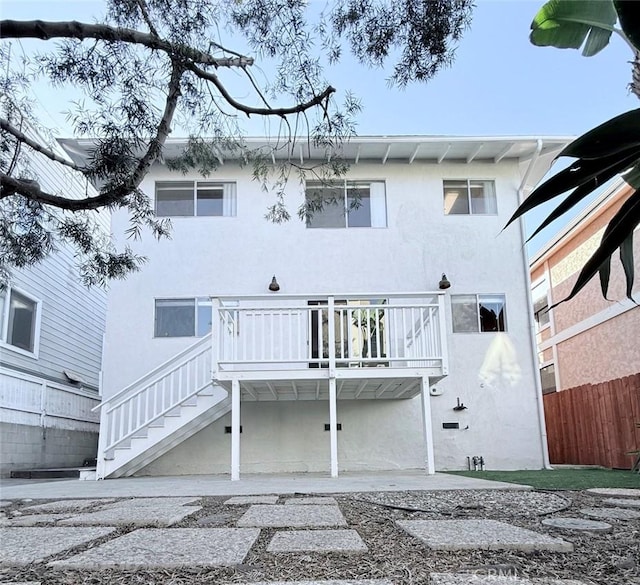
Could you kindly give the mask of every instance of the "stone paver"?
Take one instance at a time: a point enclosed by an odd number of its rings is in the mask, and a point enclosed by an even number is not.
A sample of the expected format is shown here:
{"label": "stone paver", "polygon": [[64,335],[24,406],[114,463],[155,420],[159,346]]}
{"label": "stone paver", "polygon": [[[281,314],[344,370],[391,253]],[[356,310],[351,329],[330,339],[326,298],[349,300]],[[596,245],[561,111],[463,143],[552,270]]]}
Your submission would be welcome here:
{"label": "stone paver", "polygon": [[413,520],[397,521],[397,525],[413,536],[419,539],[432,549],[439,550],[465,550],[469,549],[539,551],[544,550],[562,552],[569,552],[573,550],[573,545],[566,541],[494,520],[474,519],[476,520]]}
{"label": "stone paver", "polygon": [[293,531],[281,531],[275,534],[267,548],[267,552],[302,552],[306,551],[323,552],[367,552],[367,547],[356,530],[295,530]]}
{"label": "stone paver", "polygon": [[605,496],[618,497],[632,497],[640,498],[640,489],[626,488],[590,488],[585,491],[593,494]]}
{"label": "stone paver", "polygon": [[233,497],[225,501],[224,504],[229,505],[263,504],[276,504],[280,496],[274,495],[263,495],[261,496],[239,496]]}
{"label": "stone paver", "polygon": [[302,498],[292,498],[288,499],[283,503],[286,505],[337,505],[337,501],[332,497],[306,497]]}
{"label": "stone paver", "polygon": [[3,508],[11,506],[13,502],[9,500],[3,500],[1,501],[0,502],[0,508]]}
{"label": "stone paver", "polygon": [[17,516],[8,521],[8,525],[13,526],[35,526],[49,524],[54,524],[61,520],[67,519],[73,517],[73,514],[69,513],[64,514],[60,513],[58,514],[40,514]]}
{"label": "stone paver", "polygon": [[451,574],[439,573],[430,573],[430,585],[585,585],[582,581],[547,578],[527,578],[508,575],[485,575],[462,573]]}
{"label": "stone paver", "polygon": [[147,569],[201,566],[230,566],[242,563],[251,547],[259,536],[259,529],[187,528],[172,529],[139,529],[67,559],[52,562],[48,565],[59,568],[100,569],[105,568]]}
{"label": "stone paver", "polygon": [[640,511],[630,509],[616,508],[585,508],[580,509],[580,513],[590,517],[604,519],[631,520],[640,519]]}
{"label": "stone paver", "polygon": [[316,580],[294,581],[278,581],[242,583],[238,585],[395,585],[392,581],[385,579],[366,579],[364,580]]}
{"label": "stone paver", "polygon": [[53,513],[66,512],[72,510],[83,510],[93,508],[101,505],[102,504],[109,504],[114,502],[114,499],[99,499],[83,500],[73,499],[71,500],[63,500],[30,506],[22,508],[21,511],[26,512],[34,512],[38,513],[42,512]]}
{"label": "stone paver", "polygon": [[254,505],[237,521],[237,526],[248,527],[313,527],[346,526],[347,522],[337,506],[328,505]]}
{"label": "stone paver", "polygon": [[610,532],[612,528],[611,524],[604,522],[579,518],[571,518],[563,517],[561,518],[551,518],[542,520],[542,524],[548,526],[564,530],[599,532]]}
{"label": "stone paver", "polygon": [[39,562],[49,556],[80,545],[112,533],[116,529],[107,527],[81,527],[77,528],[65,527],[32,527],[26,528],[18,527],[0,528],[0,541],[2,545],[0,549],[0,565],[8,566],[17,565],[24,565],[34,562]]}
{"label": "stone paver", "polygon": [[603,500],[603,503],[612,506],[621,507],[640,508],[640,499],[620,498],[609,498]]}
{"label": "stone paver", "polygon": [[127,525],[132,524],[138,526],[156,526],[161,527],[173,525],[201,509],[201,507],[189,505],[201,499],[197,497],[193,498],[183,497],[179,498],[169,497],[165,498],[142,498],[122,500],[104,505],[98,510],[91,512],[87,511],[69,515],[64,519],[59,519],[58,525],[72,526]]}

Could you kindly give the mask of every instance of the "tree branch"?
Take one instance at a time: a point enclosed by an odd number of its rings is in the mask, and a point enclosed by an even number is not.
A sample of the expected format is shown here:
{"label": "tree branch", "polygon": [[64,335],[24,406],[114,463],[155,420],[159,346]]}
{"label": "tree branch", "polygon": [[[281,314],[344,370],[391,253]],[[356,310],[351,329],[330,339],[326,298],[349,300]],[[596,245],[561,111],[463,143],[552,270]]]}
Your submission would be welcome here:
{"label": "tree branch", "polygon": [[234,108],[248,115],[283,116],[302,112],[316,106],[321,105],[336,91],[332,86],[328,86],[322,93],[308,101],[294,106],[279,108],[263,108],[248,106],[237,101],[229,94],[224,85],[216,75],[206,71],[192,63],[185,63],[184,66],[198,77],[214,84],[226,101]]}
{"label": "tree branch", "polygon": [[0,175],[0,199],[17,194],[29,199],[69,211],[93,210],[106,206],[112,205],[138,188],[148,171],[159,155],[170,132],[170,125],[176,109],[180,92],[180,80],[184,70],[183,66],[175,60],[172,63],[172,71],[164,111],[155,136],[150,141],[146,152],[129,178],[123,183],[112,189],[95,196],[82,199],[70,199],[43,191],[36,182],[20,180],[2,173]]}
{"label": "tree branch", "polygon": [[21,143],[25,144],[34,150],[42,154],[51,160],[80,172],[86,172],[86,167],[81,167],[70,161],[56,154],[52,151],[30,138],[21,131],[10,124],[6,119],[0,118],[0,129],[7,132],[16,138]]}
{"label": "tree branch", "polygon": [[150,31],[154,36],[159,37],[157,30],[154,25],[148,12],[146,4],[144,0],[137,0],[142,16],[148,27]]}
{"label": "tree branch", "polygon": [[175,44],[152,35],[131,29],[111,26],[103,24],[91,24],[74,21],[52,22],[37,20],[30,21],[0,20],[0,38],[33,38],[43,40],[49,40],[53,38],[65,38],[83,40],[92,38],[108,42],[118,41],[133,44],[139,44],[151,49],[162,51],[173,57],[178,57],[191,60],[197,63],[219,67],[243,67],[253,65],[254,61],[253,57],[214,57],[207,53],[186,45]]}

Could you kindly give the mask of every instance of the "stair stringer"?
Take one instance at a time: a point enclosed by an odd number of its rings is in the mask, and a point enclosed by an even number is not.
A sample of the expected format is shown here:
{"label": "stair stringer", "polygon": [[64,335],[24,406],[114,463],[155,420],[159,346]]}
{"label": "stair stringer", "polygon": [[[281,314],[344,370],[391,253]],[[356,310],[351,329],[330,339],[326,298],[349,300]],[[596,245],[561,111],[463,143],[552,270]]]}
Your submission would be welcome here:
{"label": "stair stringer", "polygon": [[163,416],[161,427],[156,421],[153,426],[147,426],[147,436],[133,437],[128,441],[129,445],[125,448],[114,448],[113,453],[113,459],[104,460],[104,478],[129,477],[142,469],[147,465],[179,444],[226,414],[231,411],[231,399],[226,390],[217,384],[208,387],[204,393],[196,395],[198,399],[195,405],[187,403],[179,406],[181,416]]}

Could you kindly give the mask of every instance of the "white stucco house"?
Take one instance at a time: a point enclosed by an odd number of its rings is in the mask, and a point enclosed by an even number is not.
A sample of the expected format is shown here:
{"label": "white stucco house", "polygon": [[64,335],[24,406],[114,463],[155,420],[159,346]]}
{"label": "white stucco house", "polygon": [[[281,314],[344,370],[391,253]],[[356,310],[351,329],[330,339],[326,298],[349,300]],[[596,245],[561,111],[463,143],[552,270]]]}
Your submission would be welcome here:
{"label": "white stucco house", "polygon": [[[57,250],[37,265],[15,270],[8,287],[0,293],[0,476],[7,476],[16,471],[82,466],[84,460],[95,458],[98,436],[99,414],[93,410],[99,403],[99,380],[107,301],[106,291],[98,288],[87,288],[80,283],[73,248],[60,244]],[[76,173],[32,151],[19,172],[29,173],[47,191],[80,198],[96,192]],[[109,216],[105,213],[96,216],[97,228],[109,234]],[[55,154],[66,156],[61,148]]]}
{"label": "white stucco house", "polygon": [[[158,216],[171,217],[173,233],[171,240],[130,242],[135,251],[150,259],[141,272],[111,286],[108,303],[98,468],[98,478],[133,475],[228,474],[235,480],[243,473],[325,472],[336,477],[341,471],[414,469],[439,470],[466,469],[473,457],[481,457],[487,469],[542,468],[548,462],[534,340],[527,259],[524,252],[522,226],[514,225],[500,233],[519,201],[547,170],[551,159],[569,140],[561,137],[355,137],[340,152],[352,164],[346,178],[331,184],[289,182],[286,201],[292,211],[307,200],[330,196],[334,201],[305,222],[294,219],[279,226],[264,219],[271,199],[252,178],[252,171],[228,156],[210,177],[172,172],[158,163],[141,186],[153,201]],[[273,151],[273,157],[294,156],[304,164],[328,155],[307,145]],[[116,237],[127,229],[127,214],[116,212],[111,220]],[[89,141],[66,144],[79,158],[90,149]],[[180,151],[186,141],[171,139],[164,156]],[[269,148],[267,142],[255,139],[248,144]],[[279,291],[268,289],[275,275]]]}

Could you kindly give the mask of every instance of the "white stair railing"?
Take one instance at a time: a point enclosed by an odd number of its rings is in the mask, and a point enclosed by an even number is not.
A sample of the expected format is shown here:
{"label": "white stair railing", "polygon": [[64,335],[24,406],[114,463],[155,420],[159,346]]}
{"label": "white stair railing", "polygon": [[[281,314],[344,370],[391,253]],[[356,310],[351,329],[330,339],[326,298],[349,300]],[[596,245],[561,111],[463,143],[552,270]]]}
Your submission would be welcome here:
{"label": "white stair railing", "polygon": [[175,356],[168,360],[101,404],[101,451],[106,459],[111,459],[115,448],[126,445],[129,440],[144,433],[146,429],[178,409],[187,401],[202,391],[212,383],[211,372],[211,335],[209,334]]}

